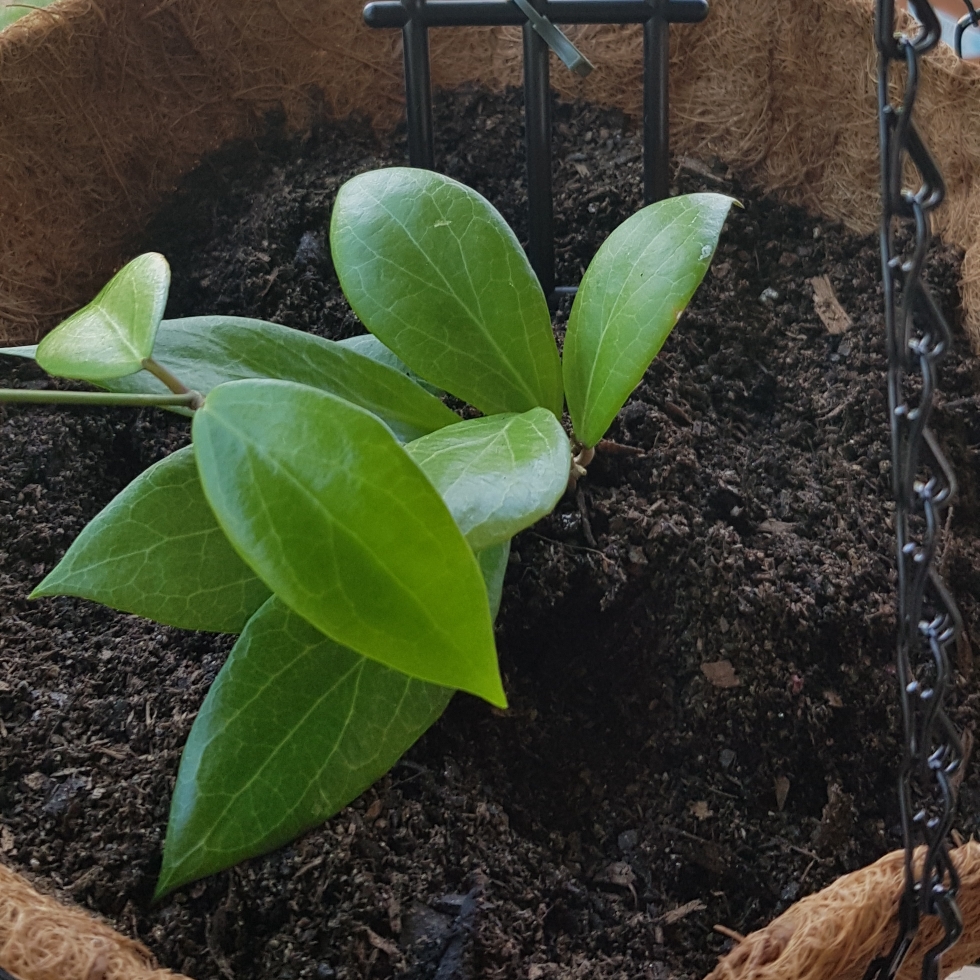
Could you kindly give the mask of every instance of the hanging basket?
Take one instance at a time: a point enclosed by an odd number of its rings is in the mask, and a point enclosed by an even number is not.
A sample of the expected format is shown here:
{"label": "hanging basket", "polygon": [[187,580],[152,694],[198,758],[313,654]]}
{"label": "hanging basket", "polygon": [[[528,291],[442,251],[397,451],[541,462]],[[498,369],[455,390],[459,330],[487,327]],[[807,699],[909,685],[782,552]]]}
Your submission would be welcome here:
{"label": "hanging basket", "polygon": [[[282,112],[289,127],[300,128],[318,115],[363,114],[376,128],[388,127],[401,116],[400,36],[364,27],[359,0],[180,0],[146,3],[129,0],[62,0],[52,7],[33,12],[0,35],[0,344],[30,343],[83,302],[134,252],[136,237],[154,208],[203,155],[229,140],[259,132],[269,111]],[[671,81],[672,141],[676,152],[719,157],[764,188],[863,234],[877,227],[878,156],[871,0],[714,0],[706,23],[672,30]],[[712,972],[710,980],[855,980],[893,941],[902,886],[902,855],[895,852],[797,904],[765,929],[746,937]],[[0,965],[22,980],[160,980],[177,975],[155,968],[146,949],[79,911],[64,908],[0,865]],[[980,68],[939,50],[922,82],[917,117],[948,181],[948,203],[936,228],[946,242],[963,248],[964,323],[980,353],[980,180]],[[593,27],[568,31],[598,69],[587,81],[555,68],[552,83],[561,95],[618,107],[636,119],[641,114],[640,31],[635,28]],[[432,76],[436,87],[472,82],[494,89],[520,83],[520,33],[515,29],[470,28],[432,33]],[[969,844],[953,852],[963,878],[961,898],[967,933],[943,962],[946,970],[980,959],[980,845]],[[925,929],[901,975],[912,978],[935,935]]]}

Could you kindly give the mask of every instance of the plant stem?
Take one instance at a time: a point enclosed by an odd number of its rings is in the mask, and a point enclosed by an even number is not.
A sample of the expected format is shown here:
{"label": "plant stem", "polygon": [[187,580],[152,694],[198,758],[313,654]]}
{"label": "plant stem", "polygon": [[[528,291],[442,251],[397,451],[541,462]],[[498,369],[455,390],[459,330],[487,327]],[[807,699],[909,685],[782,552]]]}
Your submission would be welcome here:
{"label": "plant stem", "polygon": [[172,392],[179,395],[189,394],[190,390],[166,368],[148,356],[142,362],[142,367],[160,380]]}
{"label": "plant stem", "polygon": [[23,389],[0,389],[0,403],[25,404],[84,405],[146,407],[182,407],[196,409],[204,402],[200,393],[188,390],[185,394],[163,395],[124,393],[60,391]]}
{"label": "plant stem", "polygon": [[166,368],[148,356],[142,362],[143,368],[155,376],[177,395],[191,395],[195,396],[193,400],[188,406],[191,410],[196,410],[202,406],[204,402],[203,396],[184,385],[181,381]]}

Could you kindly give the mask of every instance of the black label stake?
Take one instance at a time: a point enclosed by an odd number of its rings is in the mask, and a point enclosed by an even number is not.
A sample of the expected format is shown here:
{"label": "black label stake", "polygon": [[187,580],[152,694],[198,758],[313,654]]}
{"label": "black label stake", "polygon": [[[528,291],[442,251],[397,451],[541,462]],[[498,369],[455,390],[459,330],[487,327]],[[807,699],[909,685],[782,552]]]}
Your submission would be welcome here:
{"label": "black label stake", "polygon": [[556,28],[556,24],[641,24],[644,30],[644,108],[643,117],[644,199],[647,204],[669,197],[669,24],[701,22],[708,14],[708,0],[527,0],[539,16],[533,23],[514,0],[377,0],[364,7],[364,21],[373,28],[401,28],[403,36],[409,163],[416,168],[435,169],[428,39],[429,27],[521,25],[523,30],[525,117],[529,219],[527,255],[551,303],[561,294],[575,291],[573,287],[556,287],[552,185],[551,112],[548,40],[572,70],[583,75],[592,67]]}

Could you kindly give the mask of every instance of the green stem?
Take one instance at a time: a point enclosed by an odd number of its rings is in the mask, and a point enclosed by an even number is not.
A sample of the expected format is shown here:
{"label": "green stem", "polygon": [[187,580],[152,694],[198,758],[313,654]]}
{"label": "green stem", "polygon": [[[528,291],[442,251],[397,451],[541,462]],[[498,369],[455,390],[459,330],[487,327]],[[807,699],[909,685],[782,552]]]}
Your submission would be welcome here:
{"label": "green stem", "polygon": [[148,356],[142,362],[142,367],[156,377],[171,391],[176,394],[184,395],[189,393],[190,389],[188,388],[166,368]]}
{"label": "green stem", "polygon": [[181,407],[196,409],[203,403],[202,396],[197,392],[189,390],[186,394],[162,395],[101,392],[86,392],[0,388],[0,403],[27,404],[84,405],[147,407]]}
{"label": "green stem", "polygon": [[155,376],[174,393],[178,395],[194,396],[188,407],[195,411],[204,405],[203,396],[184,385],[181,381],[166,368],[148,356],[142,362],[143,368]]}

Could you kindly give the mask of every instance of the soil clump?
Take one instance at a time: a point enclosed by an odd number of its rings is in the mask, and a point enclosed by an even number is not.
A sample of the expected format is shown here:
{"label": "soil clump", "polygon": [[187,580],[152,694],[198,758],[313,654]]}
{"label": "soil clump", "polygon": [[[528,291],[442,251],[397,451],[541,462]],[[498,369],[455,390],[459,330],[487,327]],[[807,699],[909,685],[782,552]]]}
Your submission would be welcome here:
{"label": "soil clump", "polygon": [[[25,600],[87,522],[142,469],[188,441],[187,421],[159,411],[0,409],[0,859],[149,944],[164,964],[199,980],[553,978],[696,978],[732,943],[713,924],[748,933],[810,891],[900,845],[896,792],[900,724],[892,658],[895,611],[884,349],[877,243],[751,192],[717,162],[681,159],[677,189],[730,192],[739,198],[706,281],[608,435],[613,444],[553,515],[515,539],[497,638],[511,707],[503,713],[464,695],[388,776],[327,824],[280,850],[150,903],[178,759],[195,714],[234,638],[182,632],[71,599]],[[404,161],[402,141],[383,147],[357,123],[325,123],[304,137],[285,137],[271,120],[267,138],[223,150],[203,163],[149,228],[141,248],[165,252],[174,269],[169,316],[221,313],[265,318],[337,339],[362,331],[337,287],[324,234],[333,197],[347,176]],[[558,104],[554,112],[558,282],[573,284],[608,233],[640,206],[641,160],[636,120],[588,106]],[[961,484],[941,564],[973,637],[980,638],[980,366],[960,332],[943,370],[936,425]],[[437,155],[443,170],[487,195],[524,238],[526,226],[520,98],[467,91],[441,96],[436,107]],[[826,275],[854,325],[831,336],[815,311],[810,278]],[[955,321],[958,255],[937,246],[928,271],[938,301]],[[952,716],[961,729],[974,729],[979,705],[967,646],[962,650]],[[969,838],[980,814],[980,784],[971,765],[962,784],[957,832]],[[0,385],[49,384],[31,363],[2,360]],[[555,315],[559,338],[569,309]]]}

